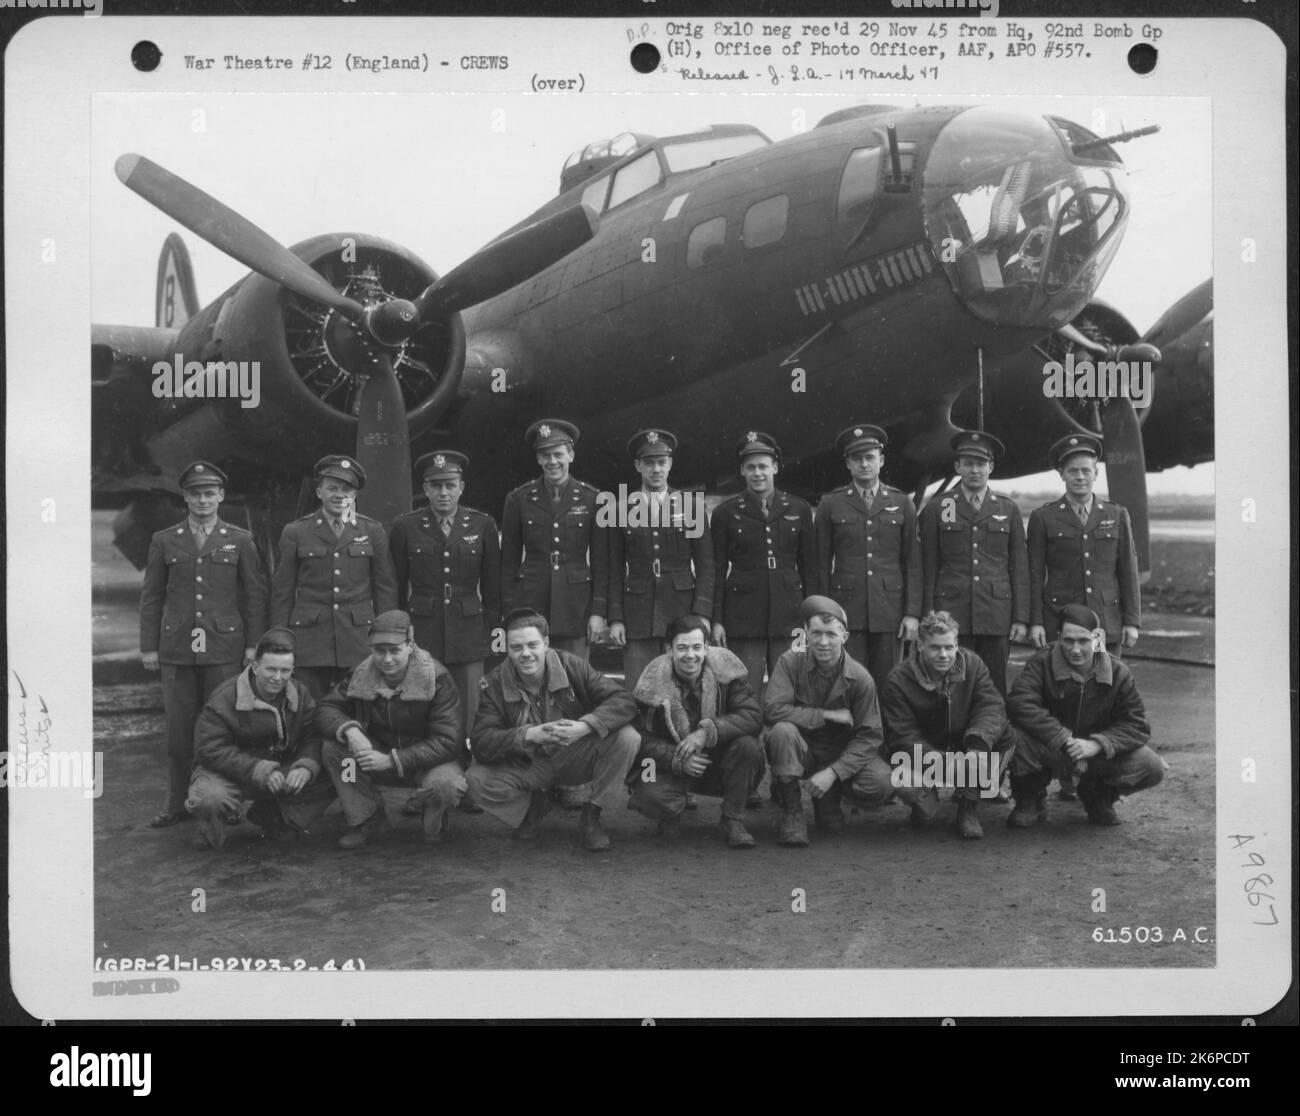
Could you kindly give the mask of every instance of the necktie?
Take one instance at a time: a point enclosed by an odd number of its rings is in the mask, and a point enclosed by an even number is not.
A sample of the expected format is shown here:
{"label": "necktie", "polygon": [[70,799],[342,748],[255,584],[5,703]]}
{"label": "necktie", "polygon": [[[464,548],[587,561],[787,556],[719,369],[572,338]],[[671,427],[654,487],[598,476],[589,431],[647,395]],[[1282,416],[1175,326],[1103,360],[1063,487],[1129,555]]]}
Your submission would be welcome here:
{"label": "necktie", "polygon": [[982,497],[980,493],[973,493],[970,497],[970,501],[972,508],[976,511],[978,511],[981,505]]}
{"label": "necktie", "polygon": [[1088,517],[1088,512],[1086,507],[1081,504],[1075,504],[1074,507],[1076,514],[1081,524],[1086,525]]}
{"label": "necktie", "polygon": [[341,537],[344,527],[342,520],[330,520],[330,525],[332,530],[336,537]]}
{"label": "necktie", "polygon": [[451,520],[448,518],[440,518],[439,523],[444,537],[449,536],[451,531]]}
{"label": "necktie", "polygon": [[202,550],[209,532],[205,526],[195,524],[192,529],[192,533],[198,548]]}
{"label": "necktie", "polygon": [[764,497],[761,501],[761,511],[764,519],[768,518],[770,509],[770,500]]}

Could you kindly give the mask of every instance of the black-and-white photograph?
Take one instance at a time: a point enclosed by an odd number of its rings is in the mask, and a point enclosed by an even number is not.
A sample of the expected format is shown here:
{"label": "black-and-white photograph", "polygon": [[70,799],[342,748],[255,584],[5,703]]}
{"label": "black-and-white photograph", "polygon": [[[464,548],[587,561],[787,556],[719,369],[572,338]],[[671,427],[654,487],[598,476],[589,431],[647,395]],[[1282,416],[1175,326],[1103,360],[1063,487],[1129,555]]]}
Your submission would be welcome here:
{"label": "black-and-white photograph", "polygon": [[[1223,810],[1216,618],[1215,228],[1213,99],[1165,92],[931,81],[901,95],[899,62],[873,82],[822,58],[743,66],[714,42],[830,43],[794,22],[791,34],[681,23],[648,34],[682,91],[604,89],[593,71],[544,69],[518,47],[453,55],[413,41],[410,59],[320,47],[292,60],[293,88],[264,87],[278,48],[238,56],[188,37],[164,54],[194,87],[155,93],[104,85],[88,99],[89,599],[93,748],[83,746],[95,981],[262,974],[252,998],[222,1013],[284,1014],[284,982],[301,972],[372,987],[368,974],[557,974],[642,978],[649,974],[721,974],[763,982],[753,1014],[798,1015],[770,974],[951,973],[977,1005],[1030,1014],[1103,1011],[1065,991],[1016,1006],[1017,973],[1116,988],[1116,974],[1221,967]],[[38,685],[20,677],[26,773],[57,720]],[[459,67],[456,87],[428,92],[418,73]],[[258,71],[256,92],[206,79]],[[430,1015],[428,999],[384,1006],[387,1014]],[[516,85],[478,75],[526,66]],[[1038,20],[1018,40],[1047,42]]]}
{"label": "black-and-white photograph", "polygon": [[[101,97],[94,106],[94,411],[97,733],[105,752],[105,795],[96,802],[98,955],[400,968],[1213,966],[1213,685],[1213,403],[1207,104],[1013,99],[954,105],[711,97],[595,99],[561,118],[538,100],[265,96],[216,99]],[[1099,887],[1167,941],[1121,954],[1055,893]],[[175,896],[178,875],[205,889],[211,909],[201,921]],[[328,134],[363,137],[361,151],[321,141]]]}

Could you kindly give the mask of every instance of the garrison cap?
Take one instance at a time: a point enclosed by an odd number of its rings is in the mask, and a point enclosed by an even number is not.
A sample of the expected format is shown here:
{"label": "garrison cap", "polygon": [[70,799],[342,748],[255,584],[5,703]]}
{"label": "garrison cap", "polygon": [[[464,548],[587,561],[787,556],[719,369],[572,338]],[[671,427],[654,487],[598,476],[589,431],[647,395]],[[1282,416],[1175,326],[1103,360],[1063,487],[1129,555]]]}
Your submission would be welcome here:
{"label": "garrison cap", "polygon": [[462,453],[450,450],[439,450],[420,456],[415,465],[416,475],[423,481],[439,479],[462,479],[470,460]]}
{"label": "garrison cap", "polygon": [[887,435],[882,429],[876,426],[864,424],[856,424],[841,431],[835,442],[836,447],[845,457],[852,453],[875,449],[883,449],[888,443]]}
{"label": "garrison cap", "polygon": [[404,611],[394,609],[382,613],[373,619],[369,628],[368,638],[372,643],[377,639],[387,638],[405,641],[414,638],[413,627],[410,616]]}
{"label": "garrison cap", "polygon": [[316,480],[328,476],[345,482],[359,490],[365,487],[366,479],[365,470],[352,458],[344,455],[327,455],[319,460],[314,467],[313,473]]}
{"label": "garrison cap", "polygon": [[277,625],[267,630],[258,641],[257,648],[263,651],[269,650],[272,645],[279,645],[286,646],[290,652],[296,652],[296,638],[291,630]]}
{"label": "garrison cap", "polygon": [[1064,460],[1077,453],[1087,453],[1099,461],[1103,459],[1103,443],[1100,437],[1087,433],[1071,433],[1054,442],[1049,451],[1049,459],[1054,467],[1059,469]]}
{"label": "garrison cap", "polygon": [[971,430],[963,430],[954,435],[950,442],[955,456],[965,455],[979,457],[993,462],[1005,454],[1005,447],[999,439],[983,431]]}
{"label": "garrison cap", "polygon": [[630,439],[627,445],[628,452],[635,460],[647,456],[672,455],[677,445],[677,438],[669,431],[651,428],[639,432]]}
{"label": "garrison cap", "polygon": [[801,604],[801,617],[806,625],[814,616],[829,615],[834,617],[847,627],[847,614],[841,605],[830,597],[815,595],[806,598]]}
{"label": "garrison cap", "polygon": [[179,479],[179,487],[186,489],[199,485],[214,484],[224,487],[227,481],[226,475],[214,465],[206,461],[199,460],[189,463],[181,473]]}
{"label": "garrison cap", "polygon": [[759,454],[769,455],[779,462],[781,455],[780,447],[776,441],[771,435],[761,431],[751,430],[745,433],[737,443],[736,452],[738,461],[743,462],[746,457]]}
{"label": "garrison cap", "polygon": [[1061,626],[1067,623],[1073,624],[1092,631],[1102,627],[1100,619],[1095,611],[1085,605],[1075,604],[1065,605],[1059,612],[1058,617]]}
{"label": "garrison cap", "polygon": [[575,444],[579,436],[579,430],[574,424],[558,419],[543,419],[531,425],[525,433],[525,440],[534,451],[565,444]]}

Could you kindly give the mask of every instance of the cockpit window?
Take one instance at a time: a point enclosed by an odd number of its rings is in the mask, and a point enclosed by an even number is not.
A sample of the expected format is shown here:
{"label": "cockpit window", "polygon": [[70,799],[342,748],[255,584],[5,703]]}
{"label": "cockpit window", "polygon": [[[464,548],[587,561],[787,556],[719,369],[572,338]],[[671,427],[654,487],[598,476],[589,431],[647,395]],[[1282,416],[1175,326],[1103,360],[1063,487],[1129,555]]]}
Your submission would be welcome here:
{"label": "cockpit window", "polygon": [[581,197],[581,202],[589,206],[598,214],[602,212],[609,187],[610,180],[607,176],[594,181],[583,190]]}
{"label": "cockpit window", "polygon": [[784,236],[787,225],[789,198],[783,194],[756,203],[748,208],[743,221],[741,239],[746,249],[753,249],[777,242]]}
{"label": "cockpit window", "polygon": [[656,152],[651,150],[619,169],[614,175],[608,205],[611,209],[639,195],[658,183],[662,179],[662,175]]}
{"label": "cockpit window", "polygon": [[721,257],[726,236],[726,219],[720,216],[702,222],[693,228],[688,238],[687,249],[687,265],[691,268],[697,268],[713,262]]}
{"label": "cockpit window", "polygon": [[839,222],[860,223],[869,215],[877,194],[880,178],[880,164],[882,152],[879,147],[858,148],[851,152],[842,173],[837,204],[837,218]]}
{"label": "cockpit window", "polygon": [[669,173],[679,173],[708,166],[720,161],[732,158],[767,145],[768,141],[761,134],[747,133],[748,134],[695,138],[665,143],[662,149]]}
{"label": "cockpit window", "polygon": [[924,209],[930,240],[954,287],[977,316],[999,325],[1056,327],[1072,319],[1090,299],[1118,247],[1129,214],[1123,167],[1098,159],[1092,151],[1084,166],[1075,158],[1060,123],[983,106],[961,114],[941,131],[925,167]]}

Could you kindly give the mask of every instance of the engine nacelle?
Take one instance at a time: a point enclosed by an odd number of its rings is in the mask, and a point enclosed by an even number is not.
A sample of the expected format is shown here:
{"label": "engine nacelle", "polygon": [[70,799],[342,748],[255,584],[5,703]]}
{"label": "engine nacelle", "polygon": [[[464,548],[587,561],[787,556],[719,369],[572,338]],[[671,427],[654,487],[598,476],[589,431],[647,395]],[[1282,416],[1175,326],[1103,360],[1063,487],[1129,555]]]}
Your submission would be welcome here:
{"label": "engine nacelle", "polygon": [[[258,274],[249,274],[183,325],[176,346],[185,361],[258,362],[261,398],[257,407],[243,407],[238,399],[185,399],[164,401],[159,416],[160,442],[171,441],[202,409],[211,408],[234,443],[254,448],[262,471],[305,472],[318,457],[329,452],[355,452],[357,421],[354,409],[372,362],[369,351],[374,342],[338,312],[302,297]],[[347,296],[365,305],[417,297],[438,275],[407,249],[382,239],[358,234],[327,234],[297,244],[291,249]],[[404,344],[389,351],[406,406],[411,440],[432,427],[455,398],[465,360],[465,332],[458,312],[425,324]]]}

